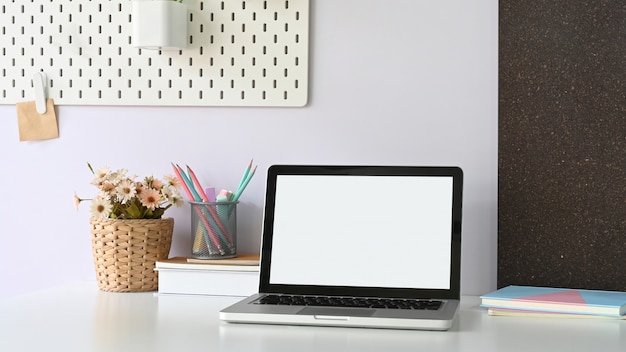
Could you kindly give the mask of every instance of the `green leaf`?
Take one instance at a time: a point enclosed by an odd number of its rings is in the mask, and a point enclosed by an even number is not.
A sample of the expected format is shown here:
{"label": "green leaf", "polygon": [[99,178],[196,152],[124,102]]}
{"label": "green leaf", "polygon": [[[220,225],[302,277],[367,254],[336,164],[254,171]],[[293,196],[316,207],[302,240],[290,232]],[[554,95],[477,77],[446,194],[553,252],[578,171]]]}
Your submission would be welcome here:
{"label": "green leaf", "polygon": [[126,208],[126,213],[127,213],[129,218],[133,219],[137,219],[141,218],[141,214],[142,216],[140,209],[134,204],[132,204]]}

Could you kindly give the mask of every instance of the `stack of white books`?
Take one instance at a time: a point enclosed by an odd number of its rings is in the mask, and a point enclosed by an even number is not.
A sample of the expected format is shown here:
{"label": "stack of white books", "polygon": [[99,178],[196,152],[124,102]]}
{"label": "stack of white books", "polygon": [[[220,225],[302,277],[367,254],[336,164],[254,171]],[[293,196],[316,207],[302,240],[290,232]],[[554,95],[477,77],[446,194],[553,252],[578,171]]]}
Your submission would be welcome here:
{"label": "stack of white books", "polygon": [[210,260],[181,257],[176,257],[156,262],[155,268],[158,272],[158,294],[184,294],[203,295],[236,296],[245,297],[258,292],[259,278],[259,254],[241,254],[234,258],[226,259],[216,259]]}

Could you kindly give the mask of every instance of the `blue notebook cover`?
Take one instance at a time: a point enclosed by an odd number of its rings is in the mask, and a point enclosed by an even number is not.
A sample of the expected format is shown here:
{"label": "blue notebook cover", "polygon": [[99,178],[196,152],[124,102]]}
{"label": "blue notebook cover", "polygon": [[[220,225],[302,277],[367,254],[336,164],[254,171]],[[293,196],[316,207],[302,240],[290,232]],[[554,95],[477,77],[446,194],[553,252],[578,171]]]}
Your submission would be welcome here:
{"label": "blue notebook cover", "polygon": [[592,314],[612,316],[620,316],[626,314],[626,292],[558,288],[523,286],[516,286],[512,285],[481,296],[482,306],[493,308],[502,308],[578,314]]}

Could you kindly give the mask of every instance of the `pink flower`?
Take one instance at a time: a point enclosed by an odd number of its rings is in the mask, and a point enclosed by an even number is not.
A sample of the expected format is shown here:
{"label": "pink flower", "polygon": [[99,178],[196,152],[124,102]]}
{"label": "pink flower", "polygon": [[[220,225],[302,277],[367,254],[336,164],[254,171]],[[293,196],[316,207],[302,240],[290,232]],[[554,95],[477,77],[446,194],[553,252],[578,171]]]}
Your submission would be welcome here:
{"label": "pink flower", "polygon": [[159,206],[160,197],[160,193],[156,190],[151,188],[150,189],[146,189],[142,192],[140,200],[142,205],[152,210],[153,210]]}
{"label": "pink flower", "polygon": [[157,179],[153,179],[152,182],[152,188],[153,188],[159,191],[163,188],[164,184],[163,182]]}
{"label": "pink flower", "polygon": [[164,178],[169,185],[172,186],[177,189],[181,187],[181,184],[179,180],[176,176],[168,175],[167,174]]}

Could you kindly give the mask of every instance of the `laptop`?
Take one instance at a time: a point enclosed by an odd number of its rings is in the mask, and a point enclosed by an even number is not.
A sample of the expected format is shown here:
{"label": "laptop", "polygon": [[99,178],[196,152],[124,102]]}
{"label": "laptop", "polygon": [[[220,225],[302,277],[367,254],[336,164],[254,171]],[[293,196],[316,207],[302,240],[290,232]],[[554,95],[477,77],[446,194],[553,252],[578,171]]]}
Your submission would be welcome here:
{"label": "laptop", "polygon": [[268,168],[261,251],[259,292],[220,311],[220,319],[226,322],[404,329],[449,330],[459,309],[460,290],[461,233],[463,172],[459,167],[274,165]]}

